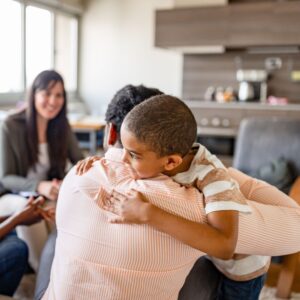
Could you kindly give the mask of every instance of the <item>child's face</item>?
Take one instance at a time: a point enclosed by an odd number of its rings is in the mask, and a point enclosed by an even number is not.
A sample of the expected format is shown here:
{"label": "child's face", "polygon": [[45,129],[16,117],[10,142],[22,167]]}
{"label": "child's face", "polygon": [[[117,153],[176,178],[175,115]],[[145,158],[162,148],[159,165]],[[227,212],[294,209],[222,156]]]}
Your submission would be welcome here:
{"label": "child's face", "polygon": [[150,178],[156,176],[164,171],[165,171],[165,165],[167,162],[168,157],[160,157],[153,151],[149,150],[146,144],[139,142],[133,134],[128,130],[127,130],[126,126],[121,126],[121,139],[124,149],[123,157],[122,160],[131,166],[133,172],[132,176],[136,179]]}

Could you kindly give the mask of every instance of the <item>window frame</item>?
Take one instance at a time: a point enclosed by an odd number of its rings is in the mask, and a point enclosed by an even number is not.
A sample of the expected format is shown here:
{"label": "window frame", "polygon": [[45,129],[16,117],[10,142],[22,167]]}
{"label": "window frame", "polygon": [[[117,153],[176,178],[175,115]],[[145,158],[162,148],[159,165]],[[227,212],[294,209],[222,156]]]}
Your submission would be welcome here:
{"label": "window frame", "polygon": [[22,91],[18,92],[4,93],[0,93],[0,107],[12,107],[16,105],[20,100],[25,100],[27,83],[26,80],[26,6],[32,6],[48,10],[52,15],[52,22],[51,26],[52,36],[52,44],[51,59],[52,67],[55,68],[56,36],[56,18],[57,14],[65,15],[69,17],[75,18],[77,22],[77,38],[75,42],[76,44],[76,58],[74,62],[75,66],[76,74],[76,89],[71,91],[67,91],[68,95],[68,101],[72,101],[72,99],[78,98],[79,76],[79,34],[80,16],[83,11],[81,7],[74,7],[69,5],[65,5],[57,4],[57,1],[49,0],[10,0],[15,1],[21,3],[21,63]]}

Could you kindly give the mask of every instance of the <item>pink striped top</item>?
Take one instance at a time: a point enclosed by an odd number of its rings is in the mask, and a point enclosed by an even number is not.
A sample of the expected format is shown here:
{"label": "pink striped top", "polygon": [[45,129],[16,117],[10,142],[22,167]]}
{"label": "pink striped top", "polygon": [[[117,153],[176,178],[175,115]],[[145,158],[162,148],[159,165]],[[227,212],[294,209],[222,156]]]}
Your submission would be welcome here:
{"label": "pink striped top", "polygon": [[[121,225],[108,223],[110,213],[101,209],[102,197],[114,188],[121,192],[133,188],[144,193],[148,200],[167,211],[177,214],[194,221],[206,222],[202,195],[193,188],[185,188],[174,182],[169,177],[161,176],[154,179],[144,180],[131,180],[127,169],[120,161],[122,151],[117,149],[110,149],[105,158],[96,163],[90,171],[82,176],[76,176],[74,169],[69,172],[62,185],[59,197],[57,211],[57,224],[58,234],[55,255],[52,267],[50,283],[43,299],[74,299],[78,300],[95,299],[154,299],[177,299],[178,293],[195,261],[202,253],[149,226],[143,225]],[[285,254],[300,250],[300,234],[296,228],[300,226],[300,212],[298,208],[287,207],[274,207],[252,202],[251,207],[254,212],[241,218],[238,247],[239,253],[252,253],[266,255],[272,255]],[[275,214],[292,230],[287,235],[282,225],[276,227]],[[247,182],[247,178],[235,173],[243,182]],[[267,217],[263,217],[260,211],[267,212]]]}

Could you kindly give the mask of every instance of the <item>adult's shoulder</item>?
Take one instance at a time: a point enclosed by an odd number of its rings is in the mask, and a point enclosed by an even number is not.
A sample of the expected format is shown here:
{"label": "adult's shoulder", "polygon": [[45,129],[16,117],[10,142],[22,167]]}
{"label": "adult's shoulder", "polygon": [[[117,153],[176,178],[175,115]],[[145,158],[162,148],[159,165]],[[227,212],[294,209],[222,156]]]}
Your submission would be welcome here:
{"label": "adult's shoulder", "polygon": [[1,128],[3,139],[8,139],[12,141],[13,140],[16,144],[18,148],[24,141],[26,134],[26,116],[25,111],[19,111],[8,115],[3,121]]}
{"label": "adult's shoulder", "polygon": [[10,128],[17,127],[21,126],[19,125],[24,125],[26,122],[26,114],[25,110],[20,110],[22,111],[15,111],[11,113],[9,113],[6,117],[3,122],[4,125]]}

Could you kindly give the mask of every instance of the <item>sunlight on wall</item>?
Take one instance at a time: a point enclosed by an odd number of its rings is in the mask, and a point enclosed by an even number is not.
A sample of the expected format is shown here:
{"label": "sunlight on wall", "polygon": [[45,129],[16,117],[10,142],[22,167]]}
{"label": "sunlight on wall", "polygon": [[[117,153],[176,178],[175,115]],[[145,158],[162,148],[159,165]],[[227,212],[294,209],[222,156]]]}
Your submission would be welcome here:
{"label": "sunlight on wall", "polygon": [[180,54],[166,50],[154,48],[154,15],[155,9],[169,7],[173,1],[151,0],[144,1],[136,0],[105,0],[99,1],[91,0],[87,6],[82,21],[81,44],[81,84],[80,89],[83,100],[87,102],[93,114],[98,114],[105,111],[108,103],[117,90],[128,84],[141,84],[158,88],[167,93],[180,96],[181,88],[182,58]]}

